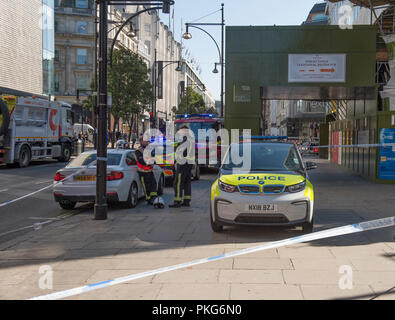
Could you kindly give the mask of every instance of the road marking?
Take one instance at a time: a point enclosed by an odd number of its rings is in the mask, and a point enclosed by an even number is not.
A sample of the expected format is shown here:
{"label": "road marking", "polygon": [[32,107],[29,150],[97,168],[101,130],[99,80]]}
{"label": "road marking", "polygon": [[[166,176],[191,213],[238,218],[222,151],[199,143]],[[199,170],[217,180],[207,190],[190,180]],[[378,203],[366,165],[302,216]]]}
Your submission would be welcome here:
{"label": "road marking", "polygon": [[53,300],[60,299],[77,295],[102,288],[104,288],[158,274],[185,268],[214,261],[242,255],[255,252],[276,248],[299,243],[312,241],[327,238],[361,232],[393,226],[395,225],[395,217],[390,217],[388,218],[380,219],[321,231],[291,238],[264,244],[248,248],[207,258],[205,258],[167,267],[130,275],[123,277],[100,282],[63,291],[56,292],[51,294],[44,295],[29,299],[30,300]]}
{"label": "road marking", "polygon": [[9,231],[0,234],[0,237],[10,234],[20,231],[27,230],[25,229],[35,228],[39,225],[41,226],[50,223],[54,221],[45,221],[43,222],[35,223],[35,224],[28,226],[24,227]]}
{"label": "road marking", "polygon": [[0,193],[6,192],[10,189],[2,189],[1,191],[0,189]]}
{"label": "road marking", "polygon": [[36,185],[41,184],[48,183],[52,182],[52,180],[47,180],[43,181],[39,181],[34,184]]}
{"label": "road marking", "polygon": [[90,166],[91,166],[97,161],[95,160],[94,160],[86,166],[78,170],[74,173],[66,177],[61,181],[55,183],[28,194],[18,198],[2,203],[0,203],[0,208],[16,202],[34,195],[39,193],[43,191],[53,187],[58,184],[62,183],[67,180],[85,170]]}

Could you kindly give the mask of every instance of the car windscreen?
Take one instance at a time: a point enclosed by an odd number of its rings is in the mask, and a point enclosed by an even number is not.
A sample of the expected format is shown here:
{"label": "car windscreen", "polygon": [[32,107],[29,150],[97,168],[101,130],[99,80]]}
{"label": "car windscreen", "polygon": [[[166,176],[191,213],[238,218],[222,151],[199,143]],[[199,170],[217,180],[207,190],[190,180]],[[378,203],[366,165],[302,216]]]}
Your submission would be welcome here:
{"label": "car windscreen", "polygon": [[236,144],[232,145],[224,160],[222,169],[227,170],[232,170],[240,168],[243,168],[243,163],[237,164],[239,163],[238,159],[232,160],[232,147],[238,149],[233,151],[235,153],[237,152],[240,157],[250,157],[251,161],[251,166],[250,171],[302,171],[303,169],[301,160],[293,144],[267,143],[251,143],[251,154],[243,154],[243,144]]}
{"label": "car windscreen", "polygon": [[[67,167],[79,167],[88,165],[95,161],[97,156],[96,154],[82,154],[76,158],[72,161],[70,163]],[[122,156],[122,154],[116,153],[109,153],[107,156],[108,162],[107,160],[107,165],[110,166],[116,166],[120,164]],[[96,162],[91,165],[96,166]]]}

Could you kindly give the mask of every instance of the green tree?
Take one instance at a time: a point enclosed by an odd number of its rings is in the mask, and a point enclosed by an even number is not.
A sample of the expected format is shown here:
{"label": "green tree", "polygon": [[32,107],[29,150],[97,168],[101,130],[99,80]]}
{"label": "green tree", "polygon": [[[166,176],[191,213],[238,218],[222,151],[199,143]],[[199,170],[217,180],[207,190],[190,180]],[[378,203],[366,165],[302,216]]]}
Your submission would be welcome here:
{"label": "green tree", "polygon": [[216,114],[216,112],[215,108],[210,108],[206,105],[202,96],[190,87],[187,87],[186,94],[183,96],[177,110],[174,106],[172,110],[174,114],[183,114],[204,113],[211,113]]}
{"label": "green tree", "polygon": [[111,68],[109,68],[108,79],[108,91],[112,93],[112,107],[110,111],[115,120],[115,124],[113,132],[113,138],[115,135],[116,127],[120,118],[127,122],[130,127],[133,128],[140,116],[148,107],[152,101],[153,97],[152,87],[149,80],[148,74],[149,70],[147,66],[139,55],[123,48],[113,52],[113,63]]}

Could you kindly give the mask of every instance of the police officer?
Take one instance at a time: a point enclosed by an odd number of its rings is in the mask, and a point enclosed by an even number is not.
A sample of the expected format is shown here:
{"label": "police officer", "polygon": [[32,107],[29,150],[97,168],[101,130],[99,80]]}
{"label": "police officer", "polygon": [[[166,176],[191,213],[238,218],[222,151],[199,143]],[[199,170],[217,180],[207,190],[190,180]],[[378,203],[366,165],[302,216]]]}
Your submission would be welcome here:
{"label": "police officer", "polygon": [[142,186],[145,194],[146,200],[148,204],[153,205],[154,201],[157,196],[157,183],[155,179],[153,171],[154,171],[154,166],[151,164],[147,164],[144,159],[144,151],[149,142],[144,140],[142,136],[139,138],[140,142],[140,146],[135,152],[135,157],[137,164],[137,169]]}
{"label": "police officer", "polygon": [[183,134],[183,141],[176,146],[175,157],[175,167],[174,190],[175,192],[174,203],[168,206],[171,208],[179,208],[183,206],[190,207],[191,197],[191,173],[193,166],[195,162],[195,138],[189,135],[189,128],[186,126],[182,126],[180,129]]}

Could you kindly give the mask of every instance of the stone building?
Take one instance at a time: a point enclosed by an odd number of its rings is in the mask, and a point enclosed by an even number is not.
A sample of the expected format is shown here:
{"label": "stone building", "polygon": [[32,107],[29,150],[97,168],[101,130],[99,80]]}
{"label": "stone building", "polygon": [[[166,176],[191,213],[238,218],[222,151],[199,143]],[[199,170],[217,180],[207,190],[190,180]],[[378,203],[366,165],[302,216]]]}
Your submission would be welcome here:
{"label": "stone building", "polygon": [[53,0],[36,0],[24,1],[22,6],[20,0],[8,0],[0,2],[0,43],[0,68],[1,72],[0,83],[0,93],[9,93],[20,94],[16,91],[39,95],[47,95],[52,94],[54,51],[54,4]]}

